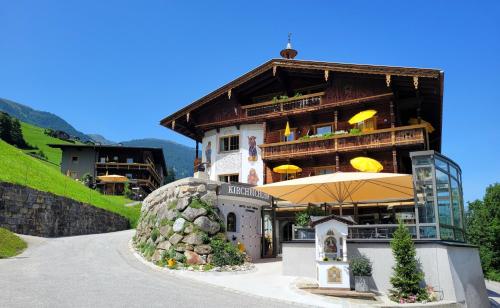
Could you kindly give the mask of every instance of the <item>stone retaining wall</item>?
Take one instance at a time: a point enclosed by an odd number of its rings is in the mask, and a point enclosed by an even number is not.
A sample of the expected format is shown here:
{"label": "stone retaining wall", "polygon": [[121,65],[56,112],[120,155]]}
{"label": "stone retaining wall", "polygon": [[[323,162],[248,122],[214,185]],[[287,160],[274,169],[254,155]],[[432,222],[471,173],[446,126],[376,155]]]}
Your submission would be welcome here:
{"label": "stone retaining wall", "polygon": [[136,246],[146,258],[154,262],[160,261],[167,252],[179,262],[185,262],[189,264],[203,264],[210,263],[212,248],[209,243],[210,238],[215,237],[225,240],[224,226],[218,215],[216,204],[217,196],[216,191],[218,186],[216,182],[193,178],[186,178],[161,187],[150,194],[143,202],[141,215],[134,240]]}
{"label": "stone retaining wall", "polygon": [[50,193],[36,190],[28,187],[10,183],[0,182],[0,226],[8,229],[16,233],[47,237],[70,236],[77,235],[101,233],[125,230],[129,228],[129,220],[117,214],[80,202]]}

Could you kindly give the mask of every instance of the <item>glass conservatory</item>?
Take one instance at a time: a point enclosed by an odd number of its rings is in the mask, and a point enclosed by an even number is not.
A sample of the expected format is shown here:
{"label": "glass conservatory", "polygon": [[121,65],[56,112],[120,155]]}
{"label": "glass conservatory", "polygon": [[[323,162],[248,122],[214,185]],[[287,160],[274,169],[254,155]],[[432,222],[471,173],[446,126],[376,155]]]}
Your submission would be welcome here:
{"label": "glass conservatory", "polygon": [[435,239],[465,242],[464,221],[464,210],[462,188],[461,170],[459,166],[451,160],[436,152],[432,151],[420,151],[410,153],[412,164],[415,192],[415,200],[417,208],[416,223],[418,230],[416,234],[417,239]]}

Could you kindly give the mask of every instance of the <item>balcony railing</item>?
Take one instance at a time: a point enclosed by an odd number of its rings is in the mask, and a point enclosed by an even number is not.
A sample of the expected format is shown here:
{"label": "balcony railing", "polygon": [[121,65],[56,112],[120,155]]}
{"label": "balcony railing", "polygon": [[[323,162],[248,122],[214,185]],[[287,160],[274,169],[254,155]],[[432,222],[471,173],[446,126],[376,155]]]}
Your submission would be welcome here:
{"label": "balcony railing", "polygon": [[386,147],[396,145],[425,144],[426,140],[425,125],[415,125],[384,129],[363,133],[359,135],[345,134],[328,137],[320,137],[294,141],[265,144],[260,145],[263,159],[268,160],[276,160],[307,155],[315,155],[326,154],[334,152],[342,152],[365,149]]}
{"label": "balcony railing", "polygon": [[155,180],[161,185],[162,183],[162,178],[157,172],[155,169],[154,165],[151,163],[131,163],[109,162],[98,162],[97,161],[96,166],[97,169],[101,168],[110,169],[133,170],[146,170],[151,174],[152,174]]}
{"label": "balcony railing", "polygon": [[289,98],[260,103],[247,106],[243,106],[242,109],[245,109],[247,117],[259,116],[273,113],[278,112],[285,112],[319,106],[321,103],[321,98],[324,94],[324,92],[317,93]]}
{"label": "balcony railing", "polygon": [[[354,225],[348,227],[348,239],[376,240],[385,240],[392,239],[394,233],[399,226],[396,224],[380,224],[376,225]],[[412,238],[416,238],[416,224],[406,224],[405,226],[407,227],[412,237]]]}

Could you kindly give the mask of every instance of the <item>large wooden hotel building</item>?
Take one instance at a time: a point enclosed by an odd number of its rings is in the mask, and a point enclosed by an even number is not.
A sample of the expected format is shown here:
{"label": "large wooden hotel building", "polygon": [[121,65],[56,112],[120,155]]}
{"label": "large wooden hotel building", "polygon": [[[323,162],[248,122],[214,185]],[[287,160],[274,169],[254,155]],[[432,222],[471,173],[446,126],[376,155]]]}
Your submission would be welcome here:
{"label": "large wooden hotel building", "polygon": [[[196,141],[197,152],[202,144],[202,157],[196,157],[195,168],[206,172],[211,180],[259,185],[299,177],[305,177],[335,172],[356,171],[349,162],[356,157],[369,157],[381,163],[385,172],[414,174],[416,189],[415,199],[393,202],[345,205],[341,214],[351,216],[357,224],[349,227],[349,240],[390,238],[398,220],[403,220],[410,228],[415,239],[442,239],[463,241],[463,206],[460,169],[454,162],[440,155],[441,139],[444,73],[440,70],[403,67],[349,64],[295,60],[293,48],[282,50],[282,58],[269,61],[163,119],[160,124]],[[295,212],[299,207],[281,202],[268,212],[263,212],[263,234],[273,234],[269,241],[275,243],[274,247],[262,253],[275,255],[281,253],[281,243],[295,238],[293,223]],[[376,115],[358,123],[350,124],[349,120],[358,113],[367,110],[376,111]],[[273,168],[285,164],[292,164],[301,168],[299,173],[274,173]],[[338,214],[340,209],[333,206],[328,209]]]}

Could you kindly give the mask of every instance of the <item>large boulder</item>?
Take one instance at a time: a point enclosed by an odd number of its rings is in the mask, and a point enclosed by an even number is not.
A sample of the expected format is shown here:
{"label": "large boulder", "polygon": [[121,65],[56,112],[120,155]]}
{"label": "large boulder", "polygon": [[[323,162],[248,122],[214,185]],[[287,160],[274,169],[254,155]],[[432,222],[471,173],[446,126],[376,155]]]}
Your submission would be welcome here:
{"label": "large boulder", "polygon": [[183,231],[184,225],[186,221],[184,218],[177,218],[174,223],[173,226],[173,231],[175,232],[179,232]]}
{"label": "large boulder", "polygon": [[186,208],[182,214],[182,217],[189,221],[192,221],[197,218],[203,215],[205,215],[207,214],[207,210],[204,208],[194,208],[190,206]]}
{"label": "large boulder", "polygon": [[167,219],[171,221],[175,220],[177,217],[179,213],[177,210],[173,209],[169,210],[168,210],[166,214],[166,219]]}
{"label": "large boulder", "polygon": [[161,226],[159,230],[160,234],[165,237],[167,237],[171,231],[172,229],[173,228],[169,225],[164,225],[166,226]]}
{"label": "large boulder", "polygon": [[175,233],[169,238],[169,242],[174,245],[180,242],[183,238],[183,236],[177,233]]}
{"label": "large boulder", "polygon": [[171,246],[172,244],[167,240],[165,241],[164,241],[158,244],[157,249],[168,250]]}
{"label": "large boulder", "polygon": [[191,251],[186,251],[185,250],[184,255],[186,258],[186,263],[190,265],[198,265],[205,264],[205,262],[201,256],[195,252]]}
{"label": "large boulder", "polygon": [[204,237],[202,233],[196,232],[198,233],[192,233],[188,235],[185,236],[182,240],[182,242],[192,245],[199,245],[203,244],[203,241]]}
{"label": "large boulder", "polygon": [[210,245],[206,244],[201,244],[203,245],[198,245],[194,247],[194,252],[199,253],[197,254],[203,255],[210,254],[212,251],[212,247]]}
{"label": "large boulder", "polygon": [[195,225],[199,227],[199,229],[210,234],[211,235],[216,234],[220,229],[220,224],[211,220],[207,217],[206,216],[202,216],[197,218],[194,222]]}
{"label": "large boulder", "polygon": [[192,198],[186,197],[181,197],[183,198],[179,198],[176,207],[176,209],[180,211],[184,211],[186,207],[190,204],[190,199]]}

